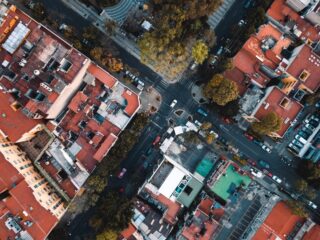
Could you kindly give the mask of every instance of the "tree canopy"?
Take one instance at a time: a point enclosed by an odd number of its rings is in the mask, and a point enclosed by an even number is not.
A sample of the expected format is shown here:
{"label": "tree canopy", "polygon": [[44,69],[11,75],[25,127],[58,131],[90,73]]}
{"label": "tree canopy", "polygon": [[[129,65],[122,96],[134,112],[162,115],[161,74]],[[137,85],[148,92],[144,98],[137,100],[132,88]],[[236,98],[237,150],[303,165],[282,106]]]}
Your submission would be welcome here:
{"label": "tree canopy", "polygon": [[301,202],[294,200],[287,200],[286,203],[289,208],[290,208],[293,213],[294,214],[301,217],[308,217],[308,214],[305,208]]}
{"label": "tree canopy", "polygon": [[239,92],[236,83],[226,78],[221,74],[217,74],[213,76],[213,77],[204,87],[203,92],[206,97],[211,100],[217,104],[221,106],[225,106],[228,103],[237,99]]}
{"label": "tree canopy", "polygon": [[198,40],[194,45],[192,49],[192,56],[195,61],[197,64],[201,64],[208,58],[208,54],[209,50],[207,45],[202,40]]}
{"label": "tree canopy", "polygon": [[267,135],[273,132],[276,132],[280,130],[282,126],[282,119],[274,112],[270,112],[262,118],[259,122],[256,122],[252,123],[251,127],[254,132],[261,135]]}

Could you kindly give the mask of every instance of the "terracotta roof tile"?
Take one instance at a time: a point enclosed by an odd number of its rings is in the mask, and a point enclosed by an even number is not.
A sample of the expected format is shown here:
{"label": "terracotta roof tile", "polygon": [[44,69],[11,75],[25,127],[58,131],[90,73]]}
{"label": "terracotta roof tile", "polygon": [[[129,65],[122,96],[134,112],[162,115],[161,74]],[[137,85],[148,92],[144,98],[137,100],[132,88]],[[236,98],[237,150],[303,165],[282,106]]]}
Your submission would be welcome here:
{"label": "terracotta roof tile", "polygon": [[126,88],[122,94],[122,97],[126,99],[127,104],[124,110],[129,116],[132,116],[138,109],[140,105],[139,99],[138,95],[137,95],[133,92],[127,89]]}
{"label": "terracotta roof tile", "polygon": [[[255,116],[257,119],[261,119],[269,113],[274,112],[281,117],[283,121],[282,126],[282,127],[277,133],[281,136],[285,135],[284,134],[290,126],[290,122],[294,120],[300,111],[302,110],[303,106],[297,102],[289,99],[278,87],[274,87],[272,88],[271,88],[269,93],[264,101],[256,113]],[[283,108],[280,104],[285,98],[289,101],[287,107]]]}
{"label": "terracotta roof tile", "polygon": [[43,122],[39,121],[41,120],[36,120],[28,118],[19,110],[14,110],[11,106],[11,105],[14,101],[14,99],[8,94],[7,94],[0,92],[0,119],[1,117],[0,124],[0,129],[8,136],[10,140],[14,142],[20,139],[24,133],[28,132],[29,131],[37,125]]}
{"label": "terracotta roof tile", "polygon": [[110,88],[111,88],[116,84],[117,80],[108,73],[98,66],[94,64],[91,64],[88,69],[87,71],[91,74],[97,79],[103,83]]}
{"label": "terracotta roof tile", "polygon": [[305,70],[310,74],[306,80],[304,81],[300,81],[300,82],[312,91],[316,91],[320,86],[320,58],[317,54],[313,53],[311,47],[307,45],[304,45],[294,59],[287,69],[287,72],[297,79],[298,80],[301,73]]}
{"label": "terracotta roof tile", "polygon": [[253,238],[253,240],[265,240],[276,239],[277,236],[282,239],[292,231],[297,223],[303,220],[302,218],[297,216],[292,213],[290,209],[286,206],[284,202],[280,202],[276,204],[276,205],[272,210],[271,212],[264,222],[260,227],[256,233]]}

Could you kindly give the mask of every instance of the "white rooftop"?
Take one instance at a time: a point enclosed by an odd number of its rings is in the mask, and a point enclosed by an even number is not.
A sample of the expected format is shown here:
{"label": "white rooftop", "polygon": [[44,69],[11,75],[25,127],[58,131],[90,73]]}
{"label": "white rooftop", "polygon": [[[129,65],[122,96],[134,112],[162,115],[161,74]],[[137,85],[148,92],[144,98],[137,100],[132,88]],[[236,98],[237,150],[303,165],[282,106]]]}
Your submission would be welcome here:
{"label": "white rooftop", "polygon": [[30,31],[30,29],[20,22],[15,28],[4,43],[2,45],[3,48],[11,54],[13,54],[21,44]]}

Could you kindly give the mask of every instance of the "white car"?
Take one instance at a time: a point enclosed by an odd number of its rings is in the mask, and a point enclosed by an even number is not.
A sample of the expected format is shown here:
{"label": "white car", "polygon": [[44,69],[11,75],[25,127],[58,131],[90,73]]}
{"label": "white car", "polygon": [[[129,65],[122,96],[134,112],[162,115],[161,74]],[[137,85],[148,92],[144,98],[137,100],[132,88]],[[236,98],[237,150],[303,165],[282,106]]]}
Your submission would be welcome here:
{"label": "white car", "polygon": [[252,175],[258,178],[262,178],[263,176],[262,172],[259,171],[252,168],[251,167],[250,171]]}
{"label": "white car", "polygon": [[269,153],[271,153],[271,149],[265,145],[262,145],[262,149]]}
{"label": "white car", "polygon": [[212,134],[215,138],[216,139],[220,136],[214,131],[212,130],[208,133],[211,135]]}
{"label": "white car", "polygon": [[282,180],[278,177],[274,175],[273,174],[272,179],[279,184],[283,183],[282,182]]}
{"label": "white car", "polygon": [[177,103],[177,100],[175,99],[171,102],[170,107],[173,108],[174,108]]}
{"label": "white car", "polygon": [[317,209],[317,205],[310,201],[308,201],[308,206],[309,206],[314,209]]}

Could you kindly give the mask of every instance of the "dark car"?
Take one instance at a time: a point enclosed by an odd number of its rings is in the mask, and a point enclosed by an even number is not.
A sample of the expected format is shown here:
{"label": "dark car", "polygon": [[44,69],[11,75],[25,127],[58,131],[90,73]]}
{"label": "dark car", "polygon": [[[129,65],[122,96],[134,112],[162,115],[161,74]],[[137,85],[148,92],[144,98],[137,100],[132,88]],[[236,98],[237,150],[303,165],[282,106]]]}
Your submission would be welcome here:
{"label": "dark car", "polygon": [[260,166],[266,169],[269,169],[270,167],[270,165],[266,162],[262,160],[260,160],[259,163]]}

